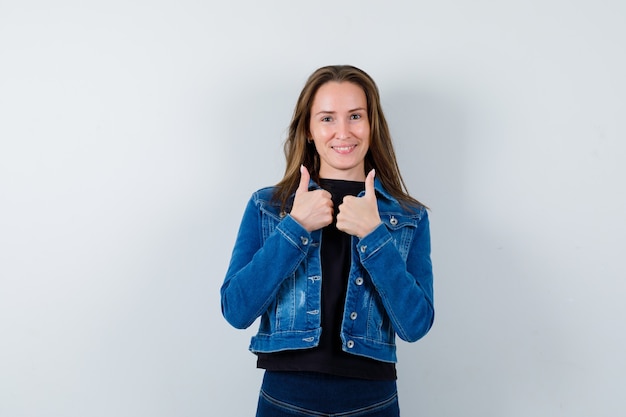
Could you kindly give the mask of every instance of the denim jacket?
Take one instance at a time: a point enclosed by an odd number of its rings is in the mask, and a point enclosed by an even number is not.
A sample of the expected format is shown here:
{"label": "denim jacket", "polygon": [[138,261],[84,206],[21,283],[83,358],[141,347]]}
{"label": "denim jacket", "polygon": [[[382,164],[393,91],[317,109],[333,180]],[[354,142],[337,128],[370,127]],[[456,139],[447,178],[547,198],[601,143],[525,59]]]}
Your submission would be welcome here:
{"label": "denim jacket", "polygon": [[[272,201],[273,186],[254,192],[245,210],[221,293],[222,313],[229,323],[237,328],[247,328],[261,317],[258,333],[251,339],[250,351],[267,353],[285,350],[311,348],[317,346],[322,331],[320,323],[322,273],[320,260],[321,230],[308,232],[288,214],[281,212],[279,203]],[[428,332],[434,320],[432,273],[428,212],[423,208],[409,210],[402,208],[397,200],[387,193],[376,178],[375,185],[378,207],[382,223],[364,238],[352,237],[352,258],[347,287],[341,331],[342,349],[347,352],[386,362],[396,362],[395,334],[405,341],[416,341]],[[309,189],[320,188],[312,180]]]}

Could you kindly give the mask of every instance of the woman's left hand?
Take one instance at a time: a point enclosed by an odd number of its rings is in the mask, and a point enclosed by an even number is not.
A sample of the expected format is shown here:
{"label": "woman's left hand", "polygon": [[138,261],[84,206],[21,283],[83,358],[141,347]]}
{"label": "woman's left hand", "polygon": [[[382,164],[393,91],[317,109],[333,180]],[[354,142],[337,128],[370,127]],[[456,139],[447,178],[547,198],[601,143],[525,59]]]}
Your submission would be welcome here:
{"label": "woman's left hand", "polygon": [[336,225],[338,229],[346,233],[362,238],[374,230],[381,222],[378,209],[374,186],[375,171],[371,170],[367,176],[365,182],[365,193],[362,197],[348,196],[344,197],[342,204],[338,208],[337,221]]}

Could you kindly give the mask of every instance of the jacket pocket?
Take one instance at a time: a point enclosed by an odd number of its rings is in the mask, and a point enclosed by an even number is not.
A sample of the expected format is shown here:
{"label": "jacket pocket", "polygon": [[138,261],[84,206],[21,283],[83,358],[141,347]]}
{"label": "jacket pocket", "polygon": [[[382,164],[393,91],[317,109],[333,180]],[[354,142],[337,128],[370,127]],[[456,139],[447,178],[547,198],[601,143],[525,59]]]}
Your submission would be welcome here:
{"label": "jacket pocket", "polygon": [[407,261],[408,254],[415,231],[417,227],[417,220],[415,217],[394,213],[381,213],[381,219],[391,234],[394,244],[400,253],[403,260]]}

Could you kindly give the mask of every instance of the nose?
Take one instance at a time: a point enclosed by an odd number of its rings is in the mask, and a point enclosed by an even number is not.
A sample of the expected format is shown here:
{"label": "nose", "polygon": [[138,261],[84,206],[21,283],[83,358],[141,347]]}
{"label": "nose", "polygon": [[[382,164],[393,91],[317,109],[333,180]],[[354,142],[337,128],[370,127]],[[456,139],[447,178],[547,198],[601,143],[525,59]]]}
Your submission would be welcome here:
{"label": "nose", "polygon": [[340,119],[337,124],[336,127],[337,125],[336,137],[339,139],[345,139],[349,137],[349,124],[346,120],[342,120]]}

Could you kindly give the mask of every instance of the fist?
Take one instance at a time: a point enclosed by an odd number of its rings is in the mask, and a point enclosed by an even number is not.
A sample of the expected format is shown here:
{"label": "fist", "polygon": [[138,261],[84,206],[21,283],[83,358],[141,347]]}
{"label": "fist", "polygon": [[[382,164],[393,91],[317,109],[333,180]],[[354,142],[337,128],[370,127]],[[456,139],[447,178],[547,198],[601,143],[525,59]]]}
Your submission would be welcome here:
{"label": "fist", "polygon": [[332,223],[333,219],[333,205],[331,195],[328,191],[319,189],[317,190],[309,191],[308,187],[310,179],[310,175],[306,167],[302,165],[300,169],[301,177],[299,185],[296,191],[293,206],[290,215],[303,227],[309,232],[320,229]]}
{"label": "fist", "polygon": [[345,233],[362,238],[374,230],[381,222],[378,209],[374,186],[375,171],[371,170],[367,176],[365,182],[365,193],[362,197],[348,196],[344,197],[342,204],[338,207],[337,222],[337,228]]}

